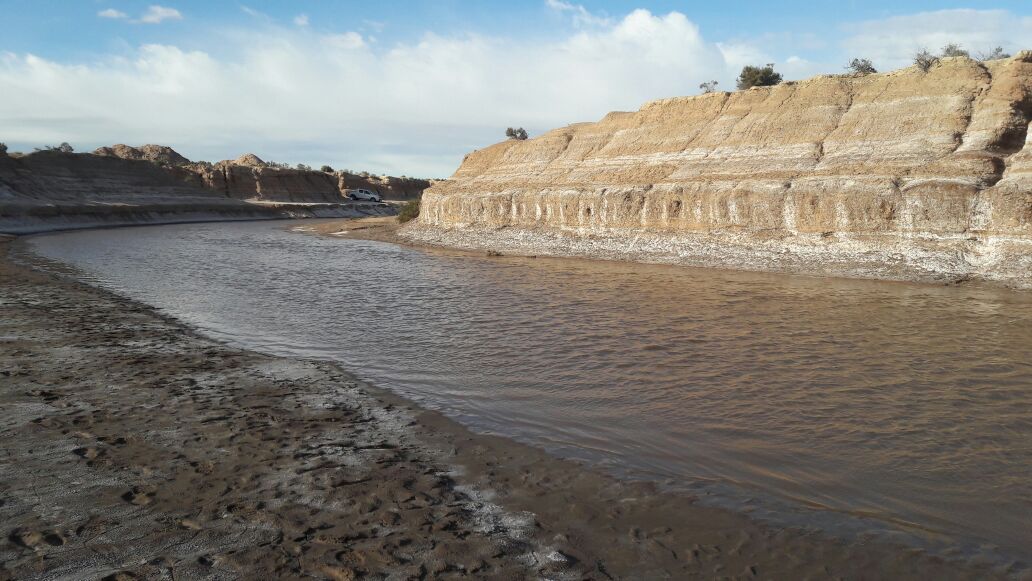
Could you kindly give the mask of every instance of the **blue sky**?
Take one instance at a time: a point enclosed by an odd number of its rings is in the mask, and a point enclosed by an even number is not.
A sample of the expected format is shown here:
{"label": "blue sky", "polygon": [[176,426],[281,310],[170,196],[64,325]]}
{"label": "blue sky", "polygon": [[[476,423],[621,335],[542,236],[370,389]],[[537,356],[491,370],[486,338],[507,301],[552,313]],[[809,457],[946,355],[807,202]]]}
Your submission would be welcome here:
{"label": "blue sky", "polygon": [[0,138],[15,150],[68,140],[82,150],[116,142],[169,144],[192,159],[228,159],[248,150],[269,159],[406,175],[447,176],[466,152],[499,140],[506,125],[525,126],[533,135],[568,123],[598,119],[610,110],[632,110],[651,99],[697,93],[700,81],[718,80],[722,89],[731,89],[742,64],[774,62],[789,80],[840,71],[852,56],[870,57],[881,71],[906,66],[913,51],[955,41],[976,52],[999,44],[1011,52],[1032,47],[1032,3],[896,1],[788,2],[584,1],[564,0],[343,2],[247,0],[241,3],[185,0],[0,0],[0,95]]}

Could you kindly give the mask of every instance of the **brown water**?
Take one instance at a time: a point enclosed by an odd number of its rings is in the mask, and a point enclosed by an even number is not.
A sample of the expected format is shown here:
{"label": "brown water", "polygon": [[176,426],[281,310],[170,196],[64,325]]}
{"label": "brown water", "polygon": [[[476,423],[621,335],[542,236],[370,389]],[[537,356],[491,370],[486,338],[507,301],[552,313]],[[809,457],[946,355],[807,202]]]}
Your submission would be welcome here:
{"label": "brown water", "polygon": [[446,413],[479,431],[504,434],[630,477],[653,479],[695,491],[707,502],[733,507],[779,523],[812,526],[843,535],[877,534],[950,552],[1032,563],[1032,295],[1000,290],[790,277],[619,263],[519,258],[490,258],[405,248],[378,242],[316,238],[283,231],[283,223],[188,225],[69,233],[32,239],[35,252],[77,266],[91,281],[153,305],[226,341],[263,351],[337,360],[363,377]]}

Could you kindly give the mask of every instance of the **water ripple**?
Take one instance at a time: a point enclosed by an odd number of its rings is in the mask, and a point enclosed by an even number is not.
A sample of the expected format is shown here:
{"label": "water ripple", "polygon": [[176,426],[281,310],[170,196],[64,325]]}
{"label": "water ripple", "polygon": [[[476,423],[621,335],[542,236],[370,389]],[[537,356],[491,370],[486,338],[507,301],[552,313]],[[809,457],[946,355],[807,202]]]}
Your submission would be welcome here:
{"label": "water ripple", "polygon": [[666,480],[696,490],[740,490],[742,502],[753,503],[761,491],[809,510],[863,516],[971,546],[990,546],[1032,560],[1032,303],[1026,295],[995,290],[788,277],[629,264],[520,258],[490,258],[411,249],[375,242],[316,238],[288,233],[271,224],[210,224],[70,233],[33,239],[38,253],[79,266],[92,279],[241,345],[274,353],[335,359],[368,378],[484,431],[504,434],[632,476]]}

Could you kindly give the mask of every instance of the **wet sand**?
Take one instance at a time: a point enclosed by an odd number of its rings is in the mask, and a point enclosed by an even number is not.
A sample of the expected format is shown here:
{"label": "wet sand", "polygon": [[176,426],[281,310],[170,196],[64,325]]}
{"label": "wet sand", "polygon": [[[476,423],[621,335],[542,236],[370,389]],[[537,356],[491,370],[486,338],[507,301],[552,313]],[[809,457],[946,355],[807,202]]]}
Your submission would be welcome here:
{"label": "wet sand", "polygon": [[[691,497],[661,492],[648,483],[625,483],[501,438],[473,434],[449,420],[360,381],[332,364],[267,356],[228,347],[202,337],[144,305],[77,283],[14,265],[6,260],[8,245],[0,241],[0,517],[5,538],[0,545],[0,579],[117,578],[377,578],[620,579],[695,578],[834,579],[912,578],[963,579],[1005,577],[1007,572],[974,563],[954,563],[879,541],[835,541],[818,532],[767,527],[728,511],[699,506]],[[318,231],[393,240],[392,220],[316,224]]]}

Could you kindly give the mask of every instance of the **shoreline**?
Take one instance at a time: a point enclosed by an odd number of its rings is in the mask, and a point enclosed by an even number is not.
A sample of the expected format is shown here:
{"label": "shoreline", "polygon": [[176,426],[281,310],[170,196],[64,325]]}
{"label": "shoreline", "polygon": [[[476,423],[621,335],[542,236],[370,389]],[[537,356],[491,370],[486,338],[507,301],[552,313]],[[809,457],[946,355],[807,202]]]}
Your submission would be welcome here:
{"label": "shoreline", "polygon": [[[474,434],[441,415],[361,381],[330,363],[267,356],[222,345],[149,307],[84,284],[15,265],[6,258],[10,245],[0,240],[0,346],[5,381],[0,396],[6,411],[0,430],[5,442],[0,481],[0,519],[8,526],[0,553],[0,579],[123,574],[142,576],[301,576],[347,579],[388,574],[397,577],[578,578],[627,579],[729,576],[772,578],[1003,578],[988,564],[950,562],[888,543],[837,540],[809,531],[768,527],[726,510],[701,506],[687,495],[661,492],[650,483],[620,481],[502,437]],[[328,234],[337,221],[314,226]]]}
{"label": "shoreline", "polygon": [[877,278],[850,276],[832,273],[797,272],[785,270],[758,270],[731,268],[725,265],[700,265],[652,260],[642,260],[621,256],[544,252],[534,253],[518,246],[513,249],[496,250],[496,247],[484,247],[465,245],[453,245],[441,240],[433,240],[420,236],[409,236],[403,231],[409,224],[397,224],[395,217],[369,217],[350,219],[325,219],[311,226],[298,226],[294,231],[333,238],[349,238],[385,242],[412,248],[434,249],[472,256],[482,256],[583,261],[593,261],[651,265],[694,270],[752,274],[775,277],[800,277],[808,279],[825,279],[877,284],[900,285],[913,285],[944,288],[960,286],[993,292],[1010,292],[1025,294],[1029,289],[992,281],[968,279],[958,280],[932,279],[916,280],[901,278]]}
{"label": "shoreline", "polygon": [[101,209],[82,207],[74,207],[66,214],[62,208],[44,207],[35,209],[40,215],[12,213],[8,216],[0,215],[0,236],[22,236],[74,230],[216,222],[318,219],[358,219],[373,216],[383,216],[382,207],[351,202],[338,204],[324,203],[241,202],[244,206],[229,205],[225,207],[205,208],[197,205],[179,207],[170,205],[128,206]]}

